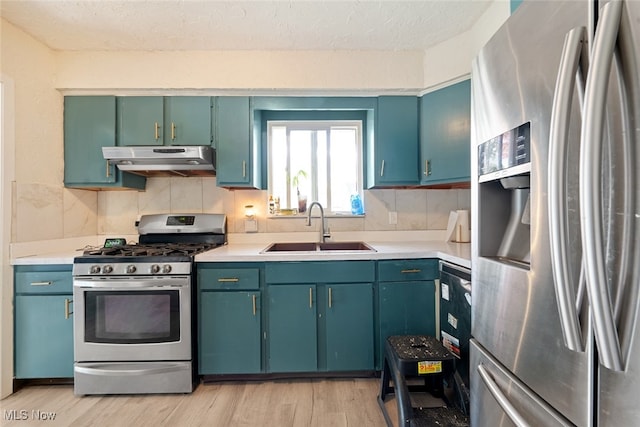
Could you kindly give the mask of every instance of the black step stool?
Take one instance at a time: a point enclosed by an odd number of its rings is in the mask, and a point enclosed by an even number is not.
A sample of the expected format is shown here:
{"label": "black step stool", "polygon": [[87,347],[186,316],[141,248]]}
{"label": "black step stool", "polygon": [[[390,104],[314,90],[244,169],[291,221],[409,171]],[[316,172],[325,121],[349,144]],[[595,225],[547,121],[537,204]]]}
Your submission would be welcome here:
{"label": "black step stool", "polygon": [[[456,372],[456,357],[443,346],[435,337],[419,335],[409,335],[405,336],[389,336],[386,341],[380,391],[378,402],[388,426],[394,426],[385,405],[388,395],[394,394],[397,402],[399,426],[443,426],[458,427],[469,426],[468,401],[464,399],[466,388]],[[413,407],[411,400],[411,393],[429,393],[435,405],[430,403],[428,407]],[[393,386],[389,385],[393,380]]]}

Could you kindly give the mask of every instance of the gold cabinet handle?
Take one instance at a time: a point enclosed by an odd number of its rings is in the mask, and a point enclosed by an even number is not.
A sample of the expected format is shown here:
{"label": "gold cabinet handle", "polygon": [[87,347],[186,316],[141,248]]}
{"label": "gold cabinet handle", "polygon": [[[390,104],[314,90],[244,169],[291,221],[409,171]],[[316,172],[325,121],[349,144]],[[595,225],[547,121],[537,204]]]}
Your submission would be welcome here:
{"label": "gold cabinet handle", "polygon": [[64,304],[65,319],[69,319],[71,314],[73,314],[73,312],[69,310],[70,306],[73,302],[74,301],[66,298],[65,297]]}
{"label": "gold cabinet handle", "polygon": [[407,269],[405,270],[401,270],[401,273],[404,274],[416,273],[420,273],[422,271],[419,269]]}
{"label": "gold cabinet handle", "polygon": [[158,140],[160,136],[159,135],[159,129],[160,127],[158,122],[155,122],[155,139]]}
{"label": "gold cabinet handle", "polygon": [[174,140],[176,139],[176,126],[174,122],[172,122],[171,125],[171,139]]}
{"label": "gold cabinet handle", "polygon": [[53,284],[53,282],[51,281],[40,281],[36,282],[31,282],[30,285],[33,286],[49,286]]}
{"label": "gold cabinet handle", "polygon": [[427,176],[431,175],[430,162],[430,160],[425,160],[425,168],[424,175]]}
{"label": "gold cabinet handle", "polygon": [[106,176],[107,178],[111,177],[111,170],[110,165],[108,160],[105,161],[106,165]]}
{"label": "gold cabinet handle", "polygon": [[381,169],[380,176],[382,177],[384,175],[385,161],[383,158],[381,165]]}
{"label": "gold cabinet handle", "polygon": [[243,178],[246,178],[246,161],[243,160],[242,165],[242,174]]}
{"label": "gold cabinet handle", "polygon": [[218,282],[239,282],[239,278],[220,278],[219,277]]}
{"label": "gold cabinet handle", "polygon": [[309,288],[309,307],[312,308],[313,304],[313,295],[312,288]]}
{"label": "gold cabinet handle", "polygon": [[252,297],[252,302],[253,314],[255,317],[257,310],[257,306],[256,302],[257,298],[255,294],[253,294]]}
{"label": "gold cabinet handle", "polygon": [[332,289],[330,286],[328,289],[328,307],[331,308],[332,306]]}

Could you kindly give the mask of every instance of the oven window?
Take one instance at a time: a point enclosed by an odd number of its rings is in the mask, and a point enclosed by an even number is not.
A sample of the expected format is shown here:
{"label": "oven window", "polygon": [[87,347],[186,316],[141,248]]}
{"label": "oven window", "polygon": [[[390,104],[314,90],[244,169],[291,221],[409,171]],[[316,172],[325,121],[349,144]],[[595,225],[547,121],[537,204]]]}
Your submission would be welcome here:
{"label": "oven window", "polygon": [[180,296],[178,290],[164,290],[160,291],[90,291],[85,293],[85,338],[86,342],[129,344],[175,342],[180,340]]}

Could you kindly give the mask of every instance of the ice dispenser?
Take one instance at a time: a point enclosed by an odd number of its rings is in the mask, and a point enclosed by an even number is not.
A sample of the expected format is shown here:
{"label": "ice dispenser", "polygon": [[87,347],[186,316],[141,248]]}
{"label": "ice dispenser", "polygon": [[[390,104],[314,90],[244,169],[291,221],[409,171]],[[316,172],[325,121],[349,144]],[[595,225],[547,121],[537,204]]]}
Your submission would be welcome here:
{"label": "ice dispenser", "polygon": [[478,161],[479,181],[478,207],[479,223],[479,248],[480,256],[495,259],[525,268],[529,267],[531,246],[530,227],[530,159],[529,122],[520,126],[479,145]]}

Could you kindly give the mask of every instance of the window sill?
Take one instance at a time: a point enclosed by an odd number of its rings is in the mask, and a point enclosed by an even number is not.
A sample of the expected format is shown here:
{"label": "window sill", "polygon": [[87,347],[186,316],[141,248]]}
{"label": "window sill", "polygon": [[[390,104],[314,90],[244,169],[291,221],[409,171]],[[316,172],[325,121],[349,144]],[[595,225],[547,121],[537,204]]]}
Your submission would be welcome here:
{"label": "window sill", "polygon": [[[305,213],[287,214],[267,214],[267,219],[284,219],[307,218],[308,214],[306,211]],[[356,215],[352,214],[342,213],[327,213],[323,216],[326,218],[364,218],[365,214]],[[319,214],[313,213],[311,218],[320,218]]]}

